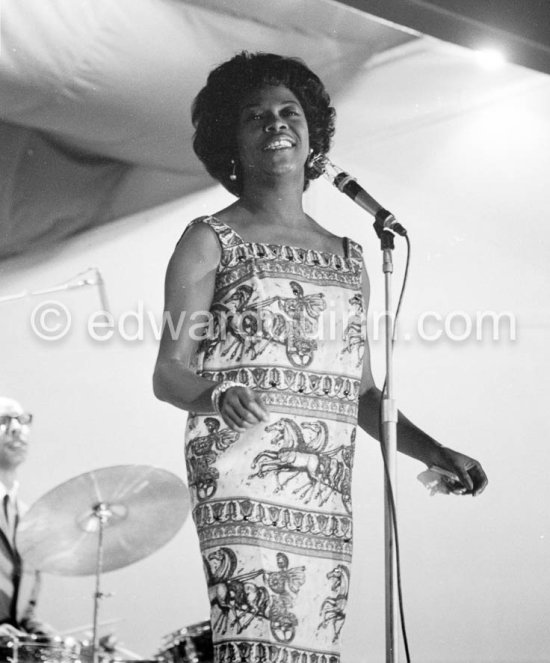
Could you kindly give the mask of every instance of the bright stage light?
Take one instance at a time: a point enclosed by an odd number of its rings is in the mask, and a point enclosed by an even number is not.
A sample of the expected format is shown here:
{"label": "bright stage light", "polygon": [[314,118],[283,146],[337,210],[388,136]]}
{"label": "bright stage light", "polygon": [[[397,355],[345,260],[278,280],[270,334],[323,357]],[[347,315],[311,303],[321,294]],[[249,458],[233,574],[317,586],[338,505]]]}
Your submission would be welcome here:
{"label": "bright stage light", "polygon": [[494,70],[500,68],[505,64],[506,60],[503,53],[496,49],[487,48],[474,51],[476,59],[481,66],[489,70]]}

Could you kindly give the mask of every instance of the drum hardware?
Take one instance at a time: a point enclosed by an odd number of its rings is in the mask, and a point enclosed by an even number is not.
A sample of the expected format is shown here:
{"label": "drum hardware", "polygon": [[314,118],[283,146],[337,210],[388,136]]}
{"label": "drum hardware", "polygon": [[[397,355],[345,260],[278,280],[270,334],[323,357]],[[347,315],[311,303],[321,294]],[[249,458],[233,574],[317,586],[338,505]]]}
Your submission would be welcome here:
{"label": "drum hardware", "polygon": [[98,630],[98,625],[99,605],[101,600],[110,595],[104,594],[101,590],[101,575],[103,571],[104,541],[104,531],[110,520],[114,517],[115,513],[106,502],[99,502],[93,506],[92,511],[93,516],[97,519],[98,526],[97,561],[95,578],[96,582],[94,597],[93,618],[92,657],[92,663],[98,663],[98,641],[99,637]]}
{"label": "drum hardware", "polygon": [[211,626],[210,621],[204,621],[199,623],[182,628],[168,635],[163,638],[164,642],[162,648],[157,655],[157,661],[164,663],[213,663],[213,648]]}
{"label": "drum hardware", "polygon": [[18,533],[18,549],[26,567],[44,572],[66,576],[95,575],[91,663],[99,663],[98,638],[98,619],[101,600],[109,595],[101,591],[101,576],[105,572],[121,568],[146,557],[170,541],[183,525],[189,509],[188,491],[182,480],[171,472],[155,467],[139,465],[123,465],[103,468],[82,474],[67,481],[48,492],[32,505],[19,524]]}
{"label": "drum hardware", "polygon": [[[111,634],[102,637],[99,639],[97,651],[101,663],[116,663],[120,662],[129,663],[145,663],[142,656],[118,644],[115,635]],[[91,663],[92,649],[92,644],[91,640],[81,640],[80,663]]]}
{"label": "drum hardware", "polygon": [[49,640],[32,635],[12,636],[0,638],[0,660],[5,663],[80,663],[80,645],[72,638],[63,639],[58,637]]}

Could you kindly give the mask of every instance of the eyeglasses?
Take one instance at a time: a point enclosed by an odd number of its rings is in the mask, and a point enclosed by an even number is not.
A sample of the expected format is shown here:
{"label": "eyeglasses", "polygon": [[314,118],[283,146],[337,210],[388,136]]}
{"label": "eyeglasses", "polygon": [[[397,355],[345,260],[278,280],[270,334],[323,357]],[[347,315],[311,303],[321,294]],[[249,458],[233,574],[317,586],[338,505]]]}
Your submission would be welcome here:
{"label": "eyeglasses", "polygon": [[4,415],[0,416],[0,426],[10,427],[13,420],[17,420],[20,425],[28,425],[32,424],[33,416],[31,413],[21,413],[23,414],[12,416],[14,415]]}

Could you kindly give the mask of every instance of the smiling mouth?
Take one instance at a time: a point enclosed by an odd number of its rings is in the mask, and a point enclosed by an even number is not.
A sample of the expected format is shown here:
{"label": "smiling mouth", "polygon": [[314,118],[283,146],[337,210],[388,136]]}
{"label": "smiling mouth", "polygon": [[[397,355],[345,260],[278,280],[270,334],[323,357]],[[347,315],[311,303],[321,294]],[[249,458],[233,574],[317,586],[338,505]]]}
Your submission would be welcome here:
{"label": "smiling mouth", "polygon": [[262,149],[265,151],[274,151],[293,148],[294,144],[290,139],[282,138],[281,139],[277,139],[271,142]]}

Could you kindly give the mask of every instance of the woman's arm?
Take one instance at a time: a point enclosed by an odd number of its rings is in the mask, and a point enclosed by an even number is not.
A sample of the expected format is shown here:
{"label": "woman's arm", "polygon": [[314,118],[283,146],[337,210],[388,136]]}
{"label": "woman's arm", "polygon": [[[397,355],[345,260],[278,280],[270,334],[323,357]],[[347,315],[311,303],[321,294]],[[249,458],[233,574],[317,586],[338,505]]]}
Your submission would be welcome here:
{"label": "woman's arm", "polygon": [[[204,413],[213,412],[211,397],[217,383],[198,376],[192,368],[192,362],[202,338],[216,328],[210,311],[214,294],[216,273],[221,256],[221,248],[214,232],[208,225],[200,223],[190,227],[176,247],[168,265],[165,283],[165,305],[163,317],[163,330],[153,378],[153,387],[156,397],[184,410]],[[246,387],[237,386],[226,390],[220,399],[220,415],[231,429],[241,431],[266,419],[267,413],[258,394]]]}
{"label": "woman's arm", "polygon": [[[424,463],[429,467],[435,466],[457,475],[464,488],[464,493],[476,495],[482,492],[487,484],[487,478],[484,471],[479,462],[470,457],[443,446],[430,436],[415,425],[399,411],[397,427],[397,447],[398,451]],[[358,425],[376,440],[380,441],[379,413],[381,396],[381,390],[376,387],[372,374],[368,338],[366,338],[359,403]],[[363,279],[363,295],[365,303],[365,311],[367,313],[370,295],[370,286],[367,273],[364,268]]]}
{"label": "woman's arm", "polygon": [[222,251],[215,234],[206,224],[196,224],[187,231],[176,247],[168,265],[165,281],[165,304],[163,316],[163,329],[153,379],[155,397],[187,411],[211,412],[211,393],[216,383],[198,376],[191,368],[191,363],[199,345],[201,333],[206,333],[214,291],[216,273]]}

